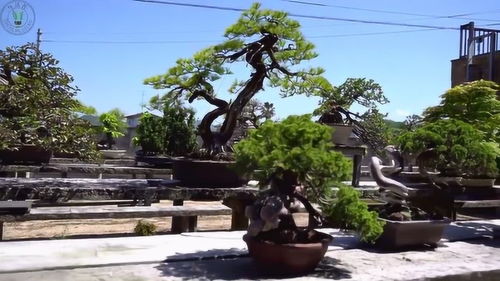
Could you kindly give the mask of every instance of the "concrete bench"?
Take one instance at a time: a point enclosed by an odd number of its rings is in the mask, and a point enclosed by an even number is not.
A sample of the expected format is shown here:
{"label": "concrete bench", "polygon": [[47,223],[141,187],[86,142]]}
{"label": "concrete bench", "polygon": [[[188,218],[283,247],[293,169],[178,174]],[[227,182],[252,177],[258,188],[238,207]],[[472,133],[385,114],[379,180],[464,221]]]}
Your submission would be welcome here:
{"label": "concrete bench", "polygon": [[0,215],[0,240],[3,239],[3,226],[5,222],[11,222],[41,220],[57,220],[80,219],[109,219],[132,218],[167,217],[174,217],[178,219],[172,222],[172,233],[191,232],[196,231],[197,227],[197,216],[231,215],[231,209],[222,205],[215,206],[134,206],[130,207],[108,206],[86,206],[42,207],[32,208],[30,212],[23,215]]}

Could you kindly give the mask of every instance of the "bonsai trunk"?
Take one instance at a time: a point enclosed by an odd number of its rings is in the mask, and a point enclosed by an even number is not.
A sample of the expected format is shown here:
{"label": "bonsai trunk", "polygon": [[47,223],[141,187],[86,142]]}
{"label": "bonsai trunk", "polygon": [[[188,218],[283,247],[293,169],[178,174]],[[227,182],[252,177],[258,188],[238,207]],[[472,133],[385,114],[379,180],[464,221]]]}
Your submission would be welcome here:
{"label": "bonsai trunk", "polygon": [[111,150],[114,143],[114,141],[111,133],[109,132],[107,133],[106,134],[106,139],[107,147],[110,151]]}

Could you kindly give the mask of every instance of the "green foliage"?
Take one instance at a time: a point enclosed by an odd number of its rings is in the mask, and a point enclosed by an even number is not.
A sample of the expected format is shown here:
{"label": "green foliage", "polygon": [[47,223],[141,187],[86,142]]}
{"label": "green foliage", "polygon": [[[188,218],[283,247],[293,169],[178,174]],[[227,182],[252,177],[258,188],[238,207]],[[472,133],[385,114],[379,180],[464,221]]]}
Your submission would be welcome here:
{"label": "green foliage", "polygon": [[500,85],[490,81],[479,80],[454,87],[442,95],[442,100],[440,105],[426,109],[424,113],[424,119],[427,123],[442,119],[451,118],[463,121],[472,125],[476,128],[485,133],[485,140],[500,142],[500,100],[498,97],[498,92],[500,89]]}
{"label": "green foliage", "polygon": [[160,109],[163,113],[163,117],[158,117],[149,113],[145,113],[141,118],[137,131],[137,135],[134,139],[134,143],[141,146],[144,152],[155,152],[172,156],[184,156],[192,152],[196,146],[196,141],[194,111],[190,108],[187,108],[177,101],[166,99],[159,99],[155,98],[150,101],[151,108]]}
{"label": "green foliage", "polygon": [[498,143],[490,142],[481,142],[472,144],[468,147],[469,155],[470,155],[466,163],[466,170],[467,176],[472,177],[480,177],[497,178],[499,170],[498,162],[497,162],[500,158],[500,149]]}
{"label": "green foliage", "polygon": [[2,132],[0,136],[0,148],[14,149],[21,144],[34,144],[52,151],[71,152],[76,152],[80,158],[87,159],[95,158],[97,154],[94,141],[91,136],[92,132],[88,123],[77,121],[76,113],[82,105],[75,98],[79,88],[72,86],[73,78],[58,66],[59,62],[48,53],[38,52],[35,44],[27,44],[19,47],[9,47],[4,50],[0,50],[0,63],[2,78],[8,82],[6,85],[0,83],[0,128]]}
{"label": "green foliage", "polygon": [[152,223],[147,221],[139,220],[134,229],[134,232],[138,235],[143,236],[147,236],[154,235],[157,229],[157,227],[156,225]]}
{"label": "green foliage", "polygon": [[140,145],[144,153],[163,153],[165,146],[165,124],[163,118],[154,115],[150,113],[146,112],[141,116],[137,130],[137,135],[133,139],[134,145]]}
{"label": "green foliage", "polygon": [[433,149],[435,154],[431,162],[427,163],[428,168],[434,168],[444,174],[455,175],[460,175],[470,167],[470,163],[477,160],[478,164],[485,159],[480,160],[486,151],[482,144],[484,138],[483,133],[472,126],[462,121],[451,119],[446,119],[426,124],[414,131],[405,133],[398,138],[398,142],[403,152],[417,155],[428,149]]}
{"label": "green foliage", "polygon": [[257,129],[250,131],[249,137],[235,145],[235,157],[239,170],[251,173],[256,170],[261,171],[256,175],[261,183],[267,183],[273,176],[281,177],[286,170],[297,174],[299,182],[312,184],[320,193],[327,188],[326,184],[332,180],[340,181],[348,178],[350,174],[350,162],[340,153],[332,150],[331,135],[331,128],[314,122],[310,120],[311,115],[291,116],[278,123],[267,121]]}
{"label": "green foliage", "polygon": [[317,95],[321,97],[318,108],[314,112],[315,115],[319,115],[330,112],[334,107],[339,106],[347,110],[355,103],[369,109],[375,109],[378,104],[384,104],[388,102],[388,100],[384,95],[381,86],[372,79],[360,78],[348,78],[344,83],[337,87],[331,85],[326,81],[322,81],[322,87],[318,90]]}
{"label": "green foliage", "polygon": [[185,156],[190,153],[195,149],[196,145],[195,123],[194,112],[192,109],[183,107],[181,104],[173,103],[166,103],[163,110],[164,115],[165,133],[166,136],[165,141],[165,153],[171,156]]}
{"label": "green foliage", "polygon": [[123,120],[124,114],[117,109],[113,109],[108,112],[104,113],[99,116],[99,120],[102,125],[100,129],[103,133],[108,134],[112,136],[112,138],[117,138],[123,136],[126,128],[126,124]]}
{"label": "green foliage", "polygon": [[374,243],[378,237],[382,234],[384,222],[378,219],[378,215],[377,212],[369,211],[367,204],[360,200],[359,196],[359,192],[351,187],[341,185],[333,202],[322,202],[321,207],[323,214],[340,226],[345,229],[353,229],[359,233],[362,241],[370,243]]}
{"label": "green foliage", "polygon": [[[206,48],[196,53],[190,58],[178,59],[175,65],[164,74],[145,79],[144,83],[158,89],[166,89],[168,98],[181,98],[189,100],[196,93],[204,92],[204,95],[195,95],[197,99],[216,96],[212,83],[232,73],[229,65],[239,63],[257,70],[249,61],[255,57],[251,54],[260,43],[255,42],[264,36],[270,36],[278,39],[270,48],[260,52],[256,57],[260,65],[264,65],[266,81],[270,87],[279,88],[281,95],[285,97],[300,94],[312,95],[318,92],[317,88],[322,86],[329,87],[328,81],[320,75],[325,71],[320,68],[302,68],[300,64],[315,58],[314,45],[305,39],[304,35],[300,32],[300,23],[288,17],[286,12],[262,9],[260,4],[256,3],[247,10],[243,12],[237,21],[226,29],[223,42]],[[231,108],[226,115],[226,120],[237,120],[247,102],[263,87],[259,80],[256,86],[248,87],[248,81],[237,81],[229,88],[229,92],[235,93],[239,96],[227,105]],[[204,147],[210,150],[214,142],[224,142],[219,146],[224,146],[227,139],[214,141],[215,134],[211,134],[212,141],[203,134]],[[235,128],[234,123],[226,126],[221,126],[220,130],[226,130],[223,135],[230,137]],[[204,124],[203,130],[208,131],[211,124]]]}

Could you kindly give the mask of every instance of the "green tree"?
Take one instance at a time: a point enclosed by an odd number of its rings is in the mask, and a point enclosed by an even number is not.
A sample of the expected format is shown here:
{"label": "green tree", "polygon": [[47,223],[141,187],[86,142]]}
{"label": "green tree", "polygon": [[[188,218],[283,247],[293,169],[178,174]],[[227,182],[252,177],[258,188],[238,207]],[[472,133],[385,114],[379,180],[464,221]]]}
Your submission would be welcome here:
{"label": "green tree", "polygon": [[[145,84],[150,85],[157,89],[167,89],[166,95],[172,97],[182,97],[192,102],[196,99],[202,99],[217,107],[205,115],[201,121],[198,132],[203,141],[203,147],[206,153],[211,156],[224,152],[231,151],[228,141],[232,136],[240,116],[248,102],[262,89],[265,82],[271,87],[279,88],[283,97],[291,96],[297,94],[315,94],[315,89],[324,78],[320,78],[324,70],[320,68],[300,68],[301,64],[316,57],[313,44],[307,41],[300,31],[300,24],[296,21],[289,18],[285,12],[261,9],[260,4],[254,3],[249,10],[244,11],[236,23],[228,27],[224,35],[226,39],[222,43],[211,46],[198,52],[191,58],[177,60],[176,65],[170,68],[167,73],[146,79]],[[232,73],[228,66],[233,63],[239,63],[250,66],[253,71],[245,81],[235,81],[230,90],[237,95],[232,102],[227,102],[216,97],[215,91],[212,83]],[[214,121],[220,117],[225,119],[217,131],[212,131]]]}
{"label": "green tree", "polygon": [[89,124],[77,119],[75,113],[81,104],[75,98],[79,88],[72,85],[73,78],[58,66],[58,62],[51,54],[39,52],[35,44],[30,43],[16,47],[8,47],[4,50],[0,50],[0,74],[5,83],[0,83],[0,127],[3,131],[0,135],[0,148],[14,149],[18,146],[24,144],[34,144],[53,151],[75,153],[81,158],[86,159],[95,158],[97,154],[94,142],[91,137],[92,131]]}
{"label": "green tree", "polygon": [[118,109],[113,109],[109,111],[100,115],[99,120],[101,123],[100,131],[105,134],[107,147],[109,149],[111,149],[115,142],[114,139],[123,136],[126,129],[126,124],[124,121],[124,114]]}
{"label": "green tree", "polygon": [[485,140],[500,142],[500,95],[499,97],[500,85],[491,81],[480,80],[456,86],[449,90],[441,96],[442,100],[438,106],[430,107],[424,111],[424,122],[432,122],[442,119],[451,118],[463,121],[470,124],[485,133]]}
{"label": "green tree", "polygon": [[[326,79],[320,82],[321,87],[315,87],[315,94],[321,97],[319,103],[319,107],[313,113],[320,116],[319,122],[324,123],[345,124],[349,124],[353,125],[353,133],[361,139],[363,143],[368,144],[375,152],[381,152],[388,143],[390,139],[390,132],[389,128],[384,120],[385,116],[377,108],[378,105],[388,103],[388,99],[384,95],[381,86],[372,79],[360,78],[348,78],[344,83],[339,86],[332,86]],[[357,113],[350,111],[350,107],[354,104],[360,105],[366,109],[364,113]]]}

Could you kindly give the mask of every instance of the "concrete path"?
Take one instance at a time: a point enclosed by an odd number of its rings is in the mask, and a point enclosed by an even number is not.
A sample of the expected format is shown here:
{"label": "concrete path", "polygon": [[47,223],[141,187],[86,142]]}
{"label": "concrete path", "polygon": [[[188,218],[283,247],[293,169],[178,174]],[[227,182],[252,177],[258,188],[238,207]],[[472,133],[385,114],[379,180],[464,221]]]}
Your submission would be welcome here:
{"label": "concrete path", "polygon": [[381,252],[361,244],[353,235],[333,229],[322,229],[336,238],[330,246],[323,262],[314,272],[305,277],[281,276],[270,276],[258,270],[247,256],[246,244],[240,239],[245,232],[204,232],[144,237],[135,237],[88,239],[69,239],[41,241],[0,242],[0,280],[16,281],[27,280],[45,281],[60,280],[99,280],[104,281],[127,280],[266,280],[270,279],[311,280],[335,279],[342,280],[500,280],[500,238],[493,239],[494,229],[500,229],[500,220],[463,222],[450,225],[440,246],[436,249],[426,248],[415,249],[402,252]]}

